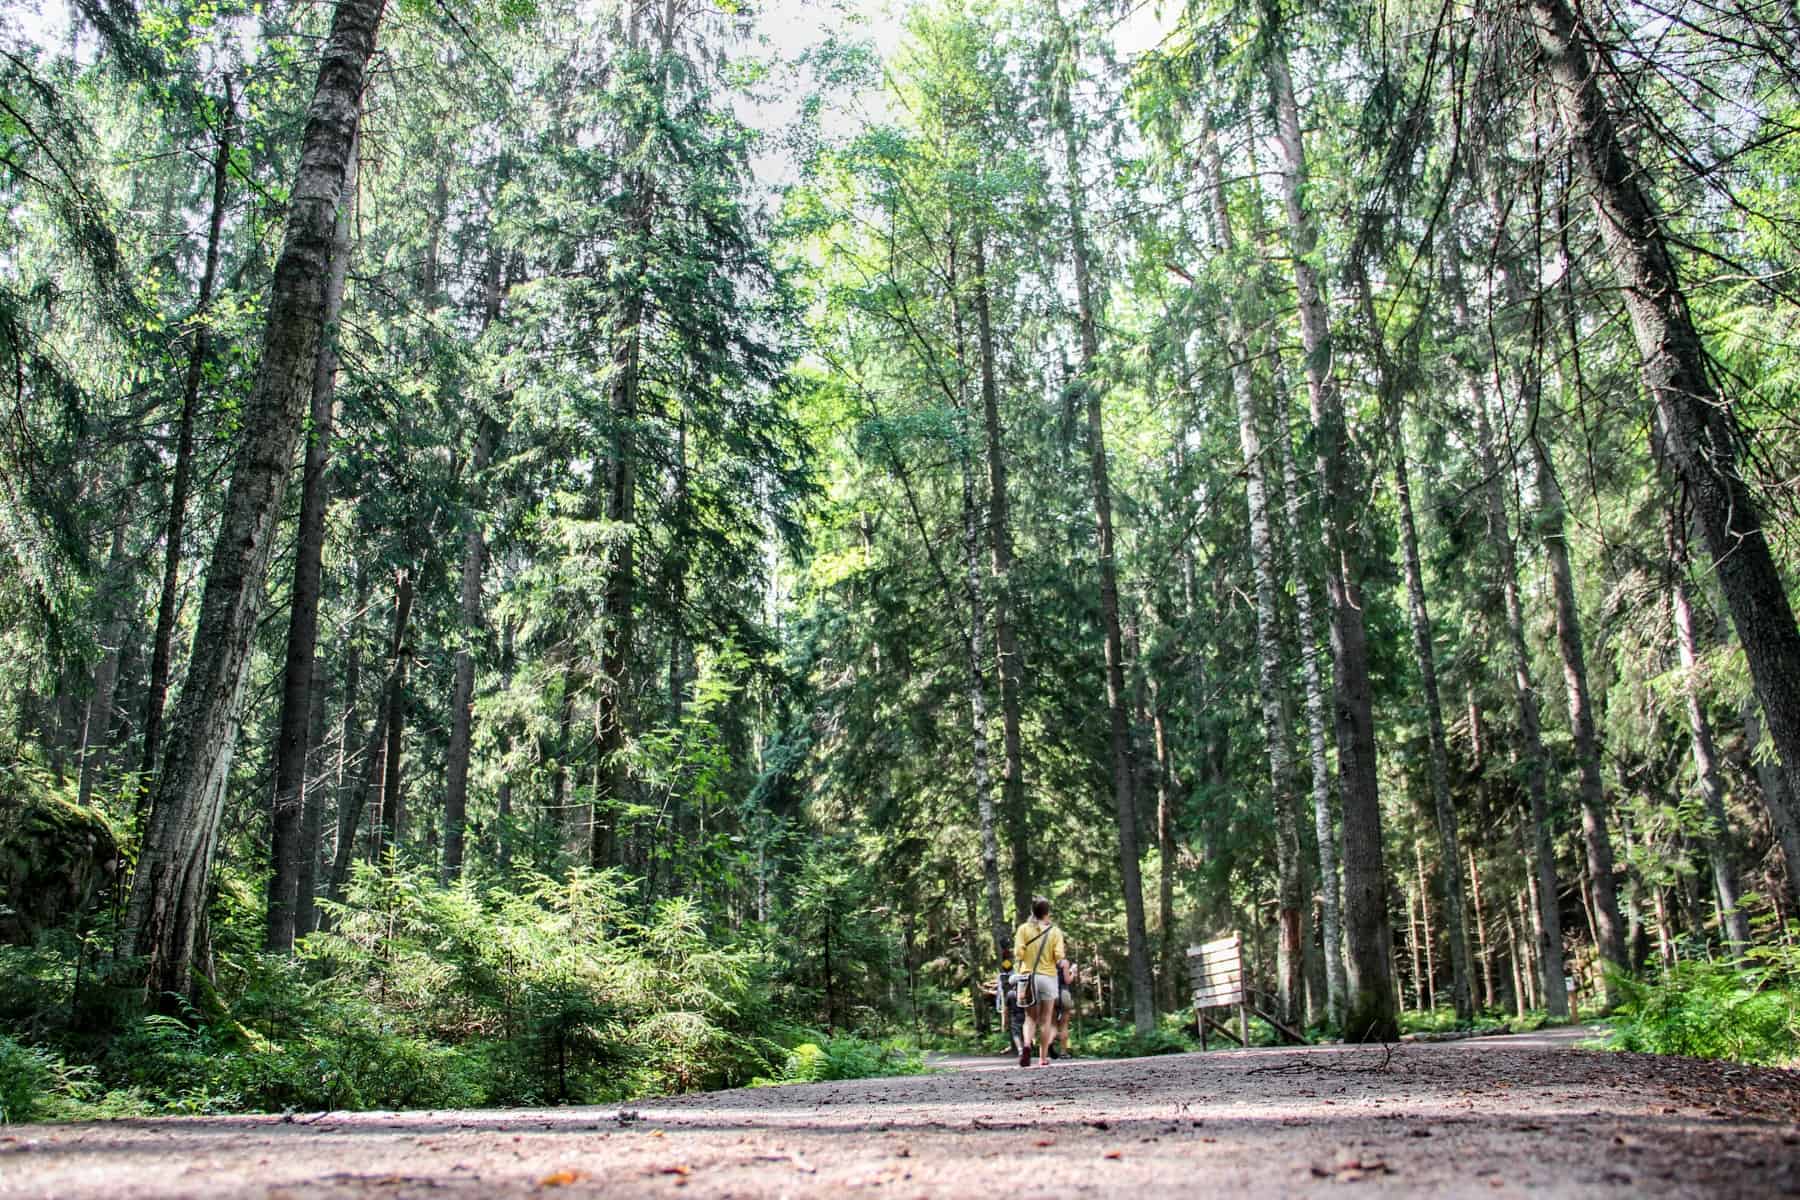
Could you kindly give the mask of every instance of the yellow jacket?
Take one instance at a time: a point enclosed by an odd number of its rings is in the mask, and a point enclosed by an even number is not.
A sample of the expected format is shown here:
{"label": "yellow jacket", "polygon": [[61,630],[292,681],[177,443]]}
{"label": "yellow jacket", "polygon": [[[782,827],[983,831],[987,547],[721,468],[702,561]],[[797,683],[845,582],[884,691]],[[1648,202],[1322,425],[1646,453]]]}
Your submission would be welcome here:
{"label": "yellow jacket", "polygon": [[1062,930],[1054,925],[1040,926],[1034,919],[1019,926],[1015,933],[1013,952],[1014,969],[1021,975],[1029,973],[1052,976],[1056,975],[1056,964],[1067,956]]}

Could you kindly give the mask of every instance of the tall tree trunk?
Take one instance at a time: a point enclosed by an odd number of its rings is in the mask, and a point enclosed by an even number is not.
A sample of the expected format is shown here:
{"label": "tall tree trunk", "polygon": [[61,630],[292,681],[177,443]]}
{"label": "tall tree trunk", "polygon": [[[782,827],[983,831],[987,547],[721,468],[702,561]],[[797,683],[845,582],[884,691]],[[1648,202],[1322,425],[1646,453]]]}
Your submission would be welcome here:
{"label": "tall tree trunk", "polygon": [[1060,85],[1056,108],[1064,143],[1070,246],[1076,284],[1081,360],[1077,385],[1085,400],[1090,460],[1090,477],[1096,521],[1113,792],[1126,915],[1129,970],[1132,985],[1134,1026],[1139,1033],[1149,1033],[1155,1025],[1155,1002],[1142,889],[1128,704],[1125,683],[1110,483],[1103,421],[1102,388],[1097,375],[1098,317],[1085,230],[1085,196],[1081,178],[1080,147],[1065,83]]}
{"label": "tall tree trunk", "polygon": [[[573,836],[576,818],[568,801],[571,758],[573,754],[572,729],[576,690],[575,668],[572,649],[567,652],[562,675],[562,687],[551,778],[550,811],[564,848],[572,851],[576,844]],[[591,852],[591,845],[583,848]]]}
{"label": "tall tree trunk", "polygon": [[129,525],[130,502],[128,493],[118,498],[102,594],[102,658],[96,670],[81,729],[78,803],[85,808],[91,802],[106,756],[108,734],[112,721],[123,646],[131,604],[124,592],[131,586],[132,568],[126,557],[126,535]]}
{"label": "tall tree trunk", "polygon": [[1012,614],[1013,588],[1013,548],[1006,465],[998,404],[997,361],[992,321],[985,246],[985,230],[977,226],[974,239],[975,295],[988,483],[988,536],[993,587],[991,591],[1002,724],[1001,818],[1008,832],[1014,912],[1020,922],[1028,912],[1032,893],[1028,811],[1024,777],[1021,726],[1023,664]]}
{"label": "tall tree trunk", "polygon": [[1550,567],[1559,654],[1562,663],[1570,722],[1577,757],[1584,846],[1597,949],[1600,959],[1612,969],[1601,971],[1605,1006],[1609,1011],[1621,1002],[1615,976],[1630,972],[1623,919],[1618,905],[1615,860],[1607,822],[1608,810],[1602,774],[1600,745],[1594,722],[1584,648],[1566,536],[1566,502],[1545,444],[1535,434],[1531,441],[1537,467],[1541,509],[1538,522]]}
{"label": "tall tree trunk", "polygon": [[[498,432],[495,422],[483,411],[474,413],[475,433],[467,491],[471,499],[464,538],[464,558],[461,575],[459,640],[454,660],[451,705],[452,726],[447,750],[442,877],[447,884],[461,877],[464,862],[468,779],[472,744],[475,679],[474,643],[483,630],[482,580],[488,555],[480,520],[485,483],[483,475],[491,463]],[[497,320],[502,302],[502,264],[499,252],[490,255],[482,324],[484,333]]]}
{"label": "tall tree trunk", "polygon": [[1703,842],[1713,876],[1720,928],[1731,954],[1738,955],[1748,946],[1750,933],[1747,916],[1739,905],[1738,884],[1729,853],[1730,827],[1724,801],[1724,789],[1710,721],[1706,714],[1698,678],[1699,654],[1687,576],[1688,562],[1685,539],[1680,536],[1674,512],[1670,512],[1666,534],[1666,545],[1671,571],[1671,598],[1678,650],[1683,672],[1683,690],[1697,778],[1710,827]]}
{"label": "tall tree trunk", "polygon": [[[407,700],[406,679],[410,655],[404,626],[400,626],[402,637],[394,646],[386,692],[385,745],[381,755],[381,800],[379,820],[374,831],[371,860],[379,865],[390,848],[397,855],[405,832],[404,794],[402,788],[404,733]],[[410,611],[414,589],[412,572],[402,568],[397,581],[397,604]]]}
{"label": "tall tree trunk", "polygon": [[[467,796],[472,741],[475,680],[474,642],[483,627],[482,578],[486,560],[486,548],[478,510],[468,513],[460,596],[460,638],[454,661],[451,706],[452,725],[447,752],[442,877],[447,884],[460,878],[464,864]],[[490,466],[497,429],[485,413],[477,416],[477,428],[470,468],[472,493],[483,487],[479,476]]]}
{"label": "tall tree trunk", "polygon": [[627,302],[615,358],[610,400],[611,419],[614,423],[610,459],[606,473],[608,484],[606,514],[614,532],[605,595],[605,623],[597,713],[599,768],[597,778],[589,861],[597,870],[612,864],[617,804],[623,803],[630,778],[625,760],[628,675],[634,631],[635,571],[633,524],[635,520],[636,474],[634,425],[637,413],[643,307],[642,294],[634,292]]}
{"label": "tall tree trunk", "polygon": [[[1643,184],[1642,170],[1625,151],[1599,82],[1607,53],[1566,0],[1527,0],[1526,11],[1542,55],[1542,63],[1622,293],[1640,355],[1642,381],[1652,397],[1665,452],[1687,492],[1708,547],[1789,785],[1786,797],[1763,793],[1771,805],[1800,795],[1800,629],[1762,527],[1759,504],[1739,468],[1732,416],[1717,389],[1658,215]],[[1800,891],[1800,863],[1789,859],[1788,868],[1795,890]],[[1783,817],[1791,825],[1797,822],[1791,811]]]}
{"label": "tall tree trunk", "polygon": [[[607,576],[601,670],[596,709],[598,756],[589,857],[595,869],[611,865],[617,841],[616,810],[625,800],[631,779],[625,753],[629,716],[629,673],[634,638],[637,454],[637,436],[644,328],[651,300],[645,275],[655,218],[650,179],[641,166],[629,174],[626,199],[633,244],[627,250],[631,267],[612,344],[613,376],[609,390],[611,441],[606,472],[606,516],[614,531]],[[646,16],[656,23],[655,88],[663,88],[678,18],[672,3],[666,10],[632,9],[625,34],[628,47],[646,50],[640,22]],[[651,131],[642,125],[633,134],[627,160],[639,157]]]}
{"label": "tall tree trunk", "polygon": [[[1543,993],[1552,1016],[1567,1016],[1567,1006],[1561,958],[1561,930],[1540,704],[1526,640],[1515,547],[1507,515],[1502,484],[1503,467],[1488,412],[1488,397],[1482,372],[1470,362],[1463,363],[1475,421],[1477,467],[1481,477],[1488,537],[1496,555],[1496,571],[1502,592],[1521,740],[1520,754],[1526,781],[1532,830],[1527,856],[1536,911],[1532,924]],[[1446,270],[1456,331],[1467,341],[1475,336],[1460,269],[1460,249],[1454,237],[1446,239]]]}
{"label": "tall tree trunk", "polygon": [[1293,580],[1306,705],[1314,820],[1320,879],[1320,928],[1327,997],[1327,1018],[1333,1027],[1342,1030],[1348,998],[1343,952],[1337,823],[1334,812],[1326,728],[1327,695],[1331,686],[1321,659],[1310,558],[1304,552],[1303,530],[1307,529],[1292,442],[1287,426],[1289,405],[1279,362],[1276,367],[1277,396],[1282,418],[1277,434],[1282,462],[1288,543],[1295,557]]}
{"label": "tall tree trunk", "polygon": [[1434,939],[1429,909],[1430,889],[1424,863],[1421,841],[1414,838],[1414,853],[1422,931],[1422,940],[1425,969],[1424,979],[1426,984],[1424,1006],[1428,1011],[1436,1008],[1436,973]]}
{"label": "tall tree trunk", "polygon": [[[1433,630],[1425,593],[1405,445],[1403,404],[1397,376],[1388,355],[1366,271],[1359,262],[1354,268],[1364,319],[1374,346],[1392,451],[1396,499],[1400,520],[1403,564],[1414,653],[1425,707],[1429,750],[1427,763],[1444,888],[1445,921],[1451,955],[1453,1005],[1459,1021],[1470,1021],[1474,1015],[1472,975],[1466,927],[1458,821],[1449,786],[1449,765],[1443,708],[1437,674]],[[1426,886],[1422,866],[1419,872],[1421,889]],[[1427,895],[1421,890],[1421,907]]]}
{"label": "tall tree trunk", "polygon": [[312,696],[307,775],[303,791],[300,831],[300,848],[294,909],[294,935],[301,937],[316,929],[317,913],[315,901],[321,855],[321,836],[327,789],[324,759],[326,728],[326,687],[315,678]]}
{"label": "tall tree trunk", "polygon": [[[975,494],[975,464],[967,448],[960,454],[962,539],[964,552],[963,601],[968,613],[967,633],[964,641],[966,684],[970,713],[973,788],[975,793],[984,891],[989,931],[996,960],[1006,954],[1012,942],[1001,895],[995,813],[987,726],[985,617],[980,516]],[[957,297],[958,275],[958,235],[953,229],[948,236],[948,280],[957,366],[954,389],[966,447],[972,445],[976,430],[966,397],[966,373],[959,365],[967,362],[964,315]],[[985,974],[977,968],[977,979]]]}
{"label": "tall tree trunk", "polygon": [[1398,1034],[1386,899],[1387,892],[1373,718],[1373,702],[1362,591],[1363,557],[1359,526],[1361,474],[1332,367],[1331,335],[1326,305],[1315,265],[1318,232],[1306,199],[1306,158],[1280,21],[1273,4],[1263,7],[1271,47],[1264,60],[1282,155],[1280,183],[1286,214],[1325,521],[1326,585],[1336,687],[1335,721],[1343,818],[1343,917],[1348,967],[1345,1032],[1349,1040],[1390,1040]]}
{"label": "tall tree trunk", "polygon": [[1152,724],[1155,746],[1157,792],[1157,828],[1159,863],[1158,897],[1159,907],[1159,970],[1161,1003],[1167,1011],[1178,1011],[1182,1006],[1180,992],[1185,975],[1185,956],[1178,951],[1174,897],[1177,850],[1175,831],[1175,771],[1168,732],[1167,705],[1155,676],[1150,675]]}
{"label": "tall tree trunk", "polygon": [[1800,909],[1800,804],[1795,801],[1788,774],[1778,766],[1757,760],[1756,750],[1762,736],[1761,714],[1754,700],[1745,700],[1741,713],[1747,759],[1758,782],[1776,839],[1781,848],[1784,867],[1782,878],[1790,907]]}
{"label": "tall tree trunk", "polygon": [[134,808],[139,814],[149,799],[161,748],[162,724],[172,666],[173,638],[178,602],[187,504],[191,484],[195,418],[205,363],[210,351],[209,313],[217,278],[226,205],[232,134],[237,114],[231,80],[227,77],[221,124],[213,162],[213,189],[206,250],[194,316],[194,330],[183,385],[182,406],[177,420],[176,451],[165,532],[164,561],[154,633],[143,730],[143,753]]}
{"label": "tall tree trunk", "polygon": [[326,276],[321,333],[315,354],[310,415],[307,431],[281,703],[275,752],[270,871],[264,949],[276,953],[290,953],[295,938],[301,854],[306,853],[301,836],[318,629],[326,513],[329,500],[328,469],[335,403],[335,383],[339,360],[337,344],[350,249],[352,207],[356,193],[358,138],[353,134],[345,170],[344,201],[338,207],[329,269]]}
{"label": "tall tree trunk", "polygon": [[[409,575],[402,571],[396,578],[394,619],[389,642],[389,667],[372,718],[369,733],[357,758],[349,792],[340,795],[338,842],[330,873],[328,897],[340,901],[354,856],[357,825],[374,792],[383,782],[393,696],[403,687],[405,655],[413,593]],[[345,723],[346,745],[353,713],[351,698],[347,696]],[[382,833],[378,820],[372,835],[378,860]]]}
{"label": "tall tree trunk", "polygon": [[[511,770],[505,770],[498,788],[497,804],[495,867],[504,879],[511,868],[513,838],[512,821],[513,816]],[[509,616],[503,621],[501,638],[500,685],[503,693],[511,693],[515,665],[514,632],[513,619]],[[502,757],[503,763],[511,758],[513,732],[509,722],[502,735],[503,747]]]}
{"label": "tall tree trunk", "polygon": [[1492,1008],[1496,1003],[1492,967],[1492,957],[1493,953],[1482,903],[1480,875],[1477,868],[1474,851],[1471,847],[1467,852],[1476,929],[1482,970],[1483,992],[1482,1007]]}
{"label": "tall tree trunk", "polygon": [[[1268,504],[1268,472],[1243,313],[1251,298],[1240,294],[1230,305],[1226,338],[1245,474],[1251,556],[1255,583],[1255,621],[1259,661],[1258,688],[1276,829],[1278,953],[1277,990],[1281,1019],[1296,1025],[1304,1002],[1304,954],[1300,940],[1303,881],[1291,736],[1282,680],[1278,568]],[[1228,262],[1236,261],[1237,252],[1216,144],[1208,131],[1202,154],[1216,237]]]}
{"label": "tall tree trunk", "polygon": [[124,953],[144,961],[145,987],[153,995],[187,995],[210,879],[214,835],[224,790],[222,772],[233,742],[235,712],[261,601],[273,535],[312,383],[338,204],[342,198],[366,75],[385,0],[339,0],[324,51],[303,139],[297,179],[290,195],[284,240],[271,283],[261,359],[244,411],[237,455],[206,580],[187,678],[177,704],[163,766],[157,781],[123,930]]}
{"label": "tall tree trunk", "polygon": [[366,563],[359,560],[356,568],[353,605],[344,654],[343,695],[336,768],[337,824],[331,862],[327,867],[324,894],[334,900],[340,897],[342,884],[357,826],[357,813],[353,798],[356,774],[364,765],[354,752],[362,662],[361,631],[369,602],[370,584]]}

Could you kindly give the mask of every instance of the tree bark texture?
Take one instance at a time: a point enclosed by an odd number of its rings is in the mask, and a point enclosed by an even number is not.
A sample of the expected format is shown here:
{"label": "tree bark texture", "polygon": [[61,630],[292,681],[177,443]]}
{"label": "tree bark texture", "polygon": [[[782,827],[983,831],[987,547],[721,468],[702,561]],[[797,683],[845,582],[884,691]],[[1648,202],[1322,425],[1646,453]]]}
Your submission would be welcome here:
{"label": "tree bark texture", "polygon": [[[1658,215],[1642,183],[1642,172],[1625,150],[1598,78],[1605,52],[1568,0],[1527,0],[1524,11],[1542,56],[1541,62],[1621,289],[1639,353],[1643,383],[1651,395],[1665,451],[1692,504],[1728,606],[1788,784],[1785,797],[1763,790],[1766,803],[1782,803],[1800,795],[1800,629],[1764,532],[1757,500],[1740,470],[1732,416],[1715,383]],[[1800,862],[1789,860],[1790,885],[1800,892]],[[1775,823],[1797,824],[1790,810]]]}
{"label": "tree bark texture", "polygon": [[1566,503],[1549,454],[1542,440],[1534,435],[1531,440],[1537,467],[1541,507],[1539,525],[1550,567],[1559,654],[1562,663],[1569,717],[1576,752],[1583,835],[1597,952],[1610,969],[1601,971],[1605,1009],[1612,1010],[1621,1000],[1615,976],[1630,972],[1623,919],[1619,908],[1614,854],[1608,827],[1608,808],[1602,774],[1600,741],[1596,730],[1566,532]]}
{"label": "tree bark texture", "polygon": [[[1531,831],[1525,845],[1535,910],[1531,928],[1537,940],[1536,958],[1543,975],[1540,982],[1552,1015],[1565,1016],[1567,1009],[1561,958],[1561,930],[1540,705],[1526,639],[1515,546],[1508,519],[1502,485],[1503,469],[1488,411],[1488,395],[1482,371],[1467,361],[1463,369],[1475,420],[1477,468],[1481,476],[1487,533],[1497,560],[1495,569],[1503,596],[1508,650],[1512,659],[1514,691],[1520,728],[1520,758],[1527,790]],[[1475,336],[1460,271],[1459,249],[1454,237],[1446,239],[1446,265],[1455,325],[1460,336],[1469,341]]]}
{"label": "tree bark texture", "polygon": [[1683,673],[1683,691],[1698,784],[1710,827],[1703,841],[1713,878],[1720,928],[1733,955],[1741,954],[1749,943],[1750,933],[1747,916],[1739,904],[1738,884],[1729,853],[1731,833],[1724,800],[1724,787],[1710,721],[1706,713],[1699,683],[1699,651],[1687,574],[1688,562],[1684,540],[1677,532],[1674,513],[1670,513],[1667,546],[1671,572],[1671,599],[1678,651]]}
{"label": "tree bark texture", "polygon": [[[1432,625],[1425,591],[1405,443],[1403,400],[1376,312],[1368,275],[1359,262],[1353,269],[1365,324],[1372,340],[1388,428],[1401,533],[1402,557],[1415,661],[1418,668],[1428,736],[1427,772],[1430,784],[1444,892],[1445,921],[1451,954],[1453,1005],[1460,1021],[1474,1017],[1472,972],[1468,944],[1457,815],[1450,792],[1448,752]],[[1421,909],[1427,902],[1423,865],[1418,869]]]}
{"label": "tree bark texture", "polygon": [[[975,465],[967,449],[961,456],[961,512],[963,551],[963,602],[969,616],[964,644],[966,681],[970,714],[972,783],[975,795],[985,904],[990,937],[996,961],[1007,953],[1012,942],[1002,900],[988,726],[985,667],[986,643],[980,512],[975,493]],[[964,319],[956,297],[957,271],[955,235],[949,239],[951,302],[958,363],[966,361]],[[974,442],[973,414],[968,411],[964,373],[959,371],[955,388],[967,447]]]}
{"label": "tree bark texture", "polygon": [[[389,723],[394,705],[391,697],[403,687],[405,656],[413,594],[409,576],[403,572],[396,579],[394,619],[389,644],[389,669],[378,698],[368,735],[358,758],[352,788],[340,798],[338,844],[331,868],[328,895],[332,900],[341,900],[351,863],[354,859],[357,827],[363,812],[384,777],[386,761],[385,747],[389,742]],[[371,836],[377,859],[383,833],[378,820]],[[346,738],[353,714],[346,712]]]}
{"label": "tree bark texture", "polygon": [[84,808],[90,804],[104,764],[116,698],[122,653],[128,617],[134,604],[126,594],[133,573],[126,557],[126,535],[129,524],[130,505],[128,492],[118,499],[101,597],[102,619],[102,658],[95,671],[92,689],[82,722],[78,803]]}
{"label": "tree bark texture", "polygon": [[606,516],[614,531],[605,594],[606,618],[596,721],[600,756],[589,857],[595,870],[611,865],[615,828],[615,806],[624,800],[630,776],[625,761],[628,677],[634,632],[636,467],[633,429],[637,408],[644,299],[636,290],[628,297],[616,348],[610,407],[614,428],[607,472]]}
{"label": "tree bark texture", "polygon": [[[1458,820],[1449,785],[1449,762],[1431,619],[1427,605],[1406,460],[1402,415],[1398,397],[1390,397],[1389,420],[1393,447],[1396,494],[1401,520],[1402,548],[1411,627],[1426,713],[1429,750],[1428,765],[1443,885],[1445,926],[1451,954],[1453,1005],[1460,1020],[1474,1018],[1473,983],[1464,900]],[[1421,866],[1419,871],[1422,889],[1425,875]]]}
{"label": "tree bark texture", "polygon": [[1310,557],[1304,553],[1303,531],[1307,528],[1293,448],[1287,427],[1289,404],[1280,363],[1274,376],[1281,421],[1276,431],[1282,462],[1288,543],[1295,557],[1293,578],[1307,721],[1315,834],[1319,867],[1321,948],[1326,981],[1327,1017],[1333,1028],[1342,1029],[1347,999],[1347,984],[1343,952],[1337,821],[1334,809],[1327,739],[1327,694],[1331,686],[1320,652]]}
{"label": "tree bark texture", "polygon": [[300,847],[294,907],[294,935],[299,938],[315,930],[317,921],[316,894],[321,856],[321,840],[326,797],[328,773],[325,769],[325,741],[327,720],[326,689],[316,677],[312,693],[312,714],[308,739],[309,749],[306,780],[303,792],[299,841]]}
{"label": "tree bark texture", "polygon": [[168,747],[155,790],[124,925],[125,951],[144,960],[145,987],[152,995],[187,994],[210,881],[214,837],[223,796],[222,766],[228,761],[235,720],[235,697],[240,693],[282,498],[310,392],[337,212],[384,0],[339,0],[309,110],[281,249],[272,278],[261,359],[244,412],[237,454],[204,587],[188,675],[174,713]]}
{"label": "tree bark texture", "polygon": [[1111,766],[1122,885],[1125,900],[1129,967],[1132,989],[1134,1026],[1139,1033],[1149,1033],[1155,1025],[1155,1002],[1142,887],[1128,700],[1126,693],[1110,484],[1103,420],[1103,393],[1097,376],[1098,316],[1085,229],[1085,196],[1080,174],[1080,145],[1065,84],[1060,84],[1056,107],[1064,142],[1070,245],[1076,286],[1082,364],[1076,385],[1085,401],[1091,487],[1096,519]]}
{"label": "tree bark texture", "polygon": [[182,405],[177,420],[176,447],[164,541],[164,558],[146,699],[140,781],[134,808],[140,810],[148,801],[161,749],[162,725],[170,678],[188,496],[191,486],[195,418],[205,364],[210,352],[209,311],[217,280],[229,177],[231,139],[236,116],[235,99],[228,78],[221,127],[216,143],[213,164],[213,191],[204,264],[198,290],[194,320],[195,326],[183,383]]}
{"label": "tree bark texture", "polygon": [[301,836],[321,590],[326,511],[329,501],[328,476],[338,362],[337,343],[350,250],[351,210],[356,188],[357,138],[353,135],[346,171],[343,200],[338,206],[330,266],[326,277],[321,332],[315,356],[309,424],[307,429],[281,701],[276,740],[271,829],[271,872],[268,890],[264,948],[275,953],[290,953],[296,933],[300,860],[305,851]]}
{"label": "tree bark texture", "polygon": [[[405,832],[404,796],[402,775],[407,694],[406,685],[410,656],[407,634],[409,625],[397,624],[402,637],[394,644],[386,692],[385,747],[381,754],[380,810],[371,849],[371,860],[380,865],[389,850],[397,853]],[[397,581],[397,608],[410,613],[414,590],[412,573],[402,568]]]}
{"label": "tree bark texture", "polygon": [[[1231,363],[1230,373],[1244,464],[1251,556],[1255,586],[1255,622],[1258,652],[1258,688],[1275,821],[1276,842],[1278,950],[1276,971],[1279,1013],[1284,1023],[1299,1024],[1304,992],[1304,956],[1300,941],[1301,914],[1304,892],[1291,735],[1282,678],[1278,567],[1268,499],[1268,470],[1250,355],[1242,313],[1251,299],[1240,294],[1231,308],[1225,336]],[[1237,253],[1218,152],[1209,130],[1203,156],[1215,232],[1228,263],[1237,261]],[[1245,271],[1238,278],[1250,281],[1255,276]]]}
{"label": "tree bark texture", "polygon": [[1776,839],[1781,847],[1785,869],[1782,879],[1791,909],[1800,910],[1800,818],[1800,805],[1795,802],[1787,773],[1777,765],[1757,761],[1756,750],[1762,738],[1762,717],[1755,700],[1746,700],[1741,715],[1747,758],[1758,782]]}
{"label": "tree bark texture", "polygon": [[[498,788],[495,857],[495,866],[503,877],[510,872],[513,836],[512,825],[512,794],[511,771],[507,770]],[[507,617],[503,622],[501,641],[501,687],[503,692],[510,692],[515,668],[514,629],[513,618]],[[503,733],[503,763],[510,761],[513,733],[510,724]]]}
{"label": "tree bark texture", "polygon": [[[460,635],[454,660],[450,739],[447,750],[442,877],[447,884],[461,877],[465,854],[467,795],[473,732],[473,701],[475,689],[475,645],[483,631],[482,581],[488,554],[480,519],[485,472],[491,464],[498,432],[495,422],[483,412],[474,413],[475,432],[467,489],[470,498],[460,585]],[[490,328],[499,315],[503,295],[501,256],[497,251],[489,256],[482,330]]]}
{"label": "tree bark texture", "polygon": [[356,571],[353,608],[344,650],[343,695],[336,769],[337,823],[332,858],[326,869],[325,895],[335,900],[340,896],[343,876],[339,871],[347,872],[349,847],[353,841],[357,822],[357,812],[353,798],[356,774],[363,763],[352,752],[357,724],[357,704],[361,680],[361,631],[369,600],[370,583],[366,564],[359,560]]}
{"label": "tree bark texture", "polygon": [[1032,894],[1029,836],[1030,819],[1025,788],[1021,727],[1023,663],[1012,613],[1012,575],[1014,559],[1006,464],[998,402],[998,370],[989,292],[984,229],[976,228],[974,240],[974,297],[977,318],[988,487],[988,538],[992,587],[991,596],[1002,725],[1001,817],[1008,833],[1014,913],[1020,923],[1026,918]]}
{"label": "tree bark texture", "polygon": [[1151,676],[1152,727],[1155,745],[1157,796],[1157,832],[1159,859],[1158,899],[1159,907],[1159,940],[1158,957],[1161,1003],[1166,1011],[1177,1011],[1183,1007],[1181,992],[1186,980],[1185,959],[1178,946],[1174,898],[1177,862],[1175,769],[1169,735],[1166,702]]}
{"label": "tree bark texture", "polygon": [[1376,756],[1372,692],[1362,594],[1363,555],[1359,527],[1361,474],[1332,367],[1332,342],[1326,306],[1314,264],[1319,234],[1306,199],[1306,161],[1298,110],[1277,14],[1266,5],[1263,18],[1271,24],[1271,48],[1264,61],[1282,155],[1280,184],[1287,221],[1323,504],[1327,602],[1336,683],[1335,720],[1343,826],[1343,911],[1347,973],[1345,1033],[1350,1040],[1391,1040],[1398,1032]]}

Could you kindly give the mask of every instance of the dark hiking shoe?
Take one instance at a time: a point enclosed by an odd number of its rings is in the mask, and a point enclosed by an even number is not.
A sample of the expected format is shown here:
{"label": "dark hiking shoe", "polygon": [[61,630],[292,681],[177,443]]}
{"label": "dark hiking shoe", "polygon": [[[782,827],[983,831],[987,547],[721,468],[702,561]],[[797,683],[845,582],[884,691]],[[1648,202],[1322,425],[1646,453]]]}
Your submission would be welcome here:
{"label": "dark hiking shoe", "polygon": [[1018,1065],[1023,1068],[1031,1066],[1031,1052],[1028,1046],[1026,1049],[1022,1050],[1018,1057]]}

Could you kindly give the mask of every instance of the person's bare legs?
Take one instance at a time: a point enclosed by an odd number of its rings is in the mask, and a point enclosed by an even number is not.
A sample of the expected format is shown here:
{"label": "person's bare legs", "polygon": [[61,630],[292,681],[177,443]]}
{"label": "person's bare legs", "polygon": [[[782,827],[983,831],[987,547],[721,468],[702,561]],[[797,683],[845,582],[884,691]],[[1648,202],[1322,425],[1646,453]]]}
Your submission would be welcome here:
{"label": "person's bare legs", "polygon": [[1054,1015],[1055,1000],[1049,1000],[1034,1006],[1028,1018],[1027,1029],[1027,1039],[1028,1045],[1033,1039],[1031,1035],[1035,1032],[1038,1049],[1037,1065],[1046,1067],[1049,1063],[1049,1046],[1056,1036],[1056,1025]]}

